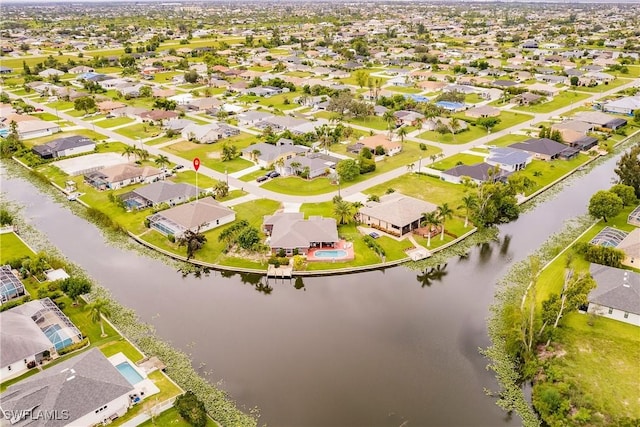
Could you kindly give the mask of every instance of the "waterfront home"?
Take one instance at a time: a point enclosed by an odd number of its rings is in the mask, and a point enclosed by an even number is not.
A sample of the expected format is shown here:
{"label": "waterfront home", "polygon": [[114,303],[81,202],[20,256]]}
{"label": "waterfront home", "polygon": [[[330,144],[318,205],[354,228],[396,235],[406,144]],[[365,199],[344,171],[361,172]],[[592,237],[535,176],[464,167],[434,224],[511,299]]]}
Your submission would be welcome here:
{"label": "waterfront home", "polygon": [[396,192],[391,194],[382,196],[379,202],[369,201],[363,207],[358,210],[357,219],[364,224],[395,236],[402,236],[414,230],[419,228],[424,213],[435,211],[438,208],[434,204]]}
{"label": "waterfront home", "polygon": [[63,137],[32,147],[32,151],[44,159],[50,159],[95,151],[96,145],[94,141],[86,137],[78,135]]}
{"label": "waterfront home", "polygon": [[276,163],[281,159],[285,160],[293,158],[300,154],[305,153],[309,150],[307,147],[296,145],[291,139],[280,138],[275,145],[266,143],[257,143],[249,146],[241,151],[241,156],[246,159],[254,162],[261,167],[267,168]]}
{"label": "waterfront home", "polygon": [[334,248],[339,240],[337,229],[336,220],[332,218],[325,218],[321,216],[311,216],[305,221],[303,213],[297,212],[293,213],[277,213],[273,215],[265,217],[263,224],[264,233],[269,236],[268,243],[273,255],[283,250],[289,257],[295,253],[307,254],[310,249],[319,248]]}
{"label": "waterfront home", "polygon": [[18,376],[40,364],[47,358],[56,358],[58,351],[82,340],[82,334],[62,311],[57,306],[50,298],[38,300],[33,300],[0,313],[0,381]]}
{"label": "waterfront home", "polygon": [[126,163],[128,164],[121,164],[108,167],[95,171],[89,172],[84,174],[84,182],[99,190],[104,190],[108,189],[115,190],[130,185],[143,182],[150,183],[159,179],[162,177],[162,171],[154,167],[148,166],[142,167],[134,164]]}
{"label": "waterfront home", "polygon": [[440,176],[443,181],[458,184],[463,183],[465,179],[469,179],[474,183],[479,185],[486,182],[506,182],[507,177],[511,172],[506,171],[497,166],[482,162],[474,165],[459,165],[442,172]]}
{"label": "waterfront home", "polygon": [[589,272],[597,284],[596,288],[592,289],[588,296],[588,312],[612,319],[638,326],[640,326],[640,274],[631,271],[591,263]]}
{"label": "waterfront home", "polygon": [[635,268],[640,268],[640,229],[636,228],[627,234],[624,239],[615,247],[625,253],[625,257],[622,263],[623,265]]}
{"label": "waterfront home", "polygon": [[8,301],[28,294],[23,284],[17,275],[13,271],[10,265],[0,266],[0,305],[1,305]]}
{"label": "waterfront home", "polygon": [[[11,426],[20,427],[30,425],[55,426],[89,426],[106,424],[124,415],[133,404],[132,394],[136,389],[122,371],[112,364],[97,348],[94,348],[10,386],[0,396],[0,407],[4,413],[11,414],[10,419]],[[41,420],[34,423],[34,419]]]}
{"label": "waterfront home", "polygon": [[603,106],[603,111],[613,113],[629,115],[632,116],[635,110],[640,110],[640,95],[625,97],[605,103]]}
{"label": "waterfront home", "polygon": [[217,202],[211,197],[207,197],[202,199],[161,211],[148,217],[150,223],[150,227],[165,235],[173,235],[177,238],[181,237],[187,230],[194,232],[199,229],[201,233],[231,222],[235,220],[235,211]]}
{"label": "waterfront home", "polygon": [[172,206],[183,203],[196,196],[197,190],[195,186],[185,183],[175,183],[168,181],[157,181],[147,185],[136,189],[128,193],[122,195],[121,198],[129,208],[141,208],[166,204]]}
{"label": "waterfront home", "polygon": [[637,227],[640,227],[640,205],[639,205],[630,213],[627,219],[627,223],[631,225],[633,225]]}
{"label": "waterfront home", "polygon": [[507,147],[499,147],[490,149],[490,154],[485,160],[486,163],[492,166],[497,166],[502,169],[509,172],[513,172],[524,169],[532,160],[532,155],[526,152]]}
{"label": "waterfront home", "polygon": [[621,127],[625,126],[627,124],[627,120],[625,119],[609,115],[601,112],[595,111],[585,111],[579,113],[575,115],[574,119],[580,121],[593,125],[597,128],[614,131]]}
{"label": "waterfront home", "polygon": [[[7,120],[7,129],[11,129],[9,125],[12,121],[16,121],[16,130],[20,139],[23,140],[37,138],[54,134],[60,132],[60,127],[57,123],[40,120],[34,117],[26,120]],[[12,116],[18,116],[17,114]]]}
{"label": "waterfront home", "polygon": [[547,138],[533,138],[520,142],[509,145],[509,148],[520,150],[531,154],[534,158],[547,161],[550,161],[561,157],[568,158],[575,156],[578,152],[571,152],[568,150],[574,150],[565,145]]}

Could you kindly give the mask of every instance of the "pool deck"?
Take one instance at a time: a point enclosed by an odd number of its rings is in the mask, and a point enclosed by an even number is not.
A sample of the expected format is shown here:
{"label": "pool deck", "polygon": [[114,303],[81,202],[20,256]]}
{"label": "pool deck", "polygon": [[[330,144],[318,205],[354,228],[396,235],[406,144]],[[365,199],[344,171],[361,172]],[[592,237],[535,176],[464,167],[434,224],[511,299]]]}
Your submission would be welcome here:
{"label": "pool deck", "polygon": [[[352,242],[348,242],[344,240],[340,240],[334,247],[316,248],[309,249],[307,256],[307,261],[325,261],[323,262],[332,261],[349,261],[355,258],[354,250]],[[320,257],[316,256],[316,252],[321,251],[329,251],[332,250],[343,250],[347,253],[346,256],[338,258],[334,257]]]}

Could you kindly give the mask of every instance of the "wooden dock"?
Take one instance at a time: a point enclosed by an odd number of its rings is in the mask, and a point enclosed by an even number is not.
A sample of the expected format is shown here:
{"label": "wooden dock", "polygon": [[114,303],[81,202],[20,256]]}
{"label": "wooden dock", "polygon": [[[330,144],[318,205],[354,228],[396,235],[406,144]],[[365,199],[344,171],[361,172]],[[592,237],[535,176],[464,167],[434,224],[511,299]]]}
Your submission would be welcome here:
{"label": "wooden dock", "polygon": [[281,278],[284,279],[286,278],[291,280],[292,276],[293,267],[289,265],[276,267],[276,266],[269,263],[267,273],[267,277]]}

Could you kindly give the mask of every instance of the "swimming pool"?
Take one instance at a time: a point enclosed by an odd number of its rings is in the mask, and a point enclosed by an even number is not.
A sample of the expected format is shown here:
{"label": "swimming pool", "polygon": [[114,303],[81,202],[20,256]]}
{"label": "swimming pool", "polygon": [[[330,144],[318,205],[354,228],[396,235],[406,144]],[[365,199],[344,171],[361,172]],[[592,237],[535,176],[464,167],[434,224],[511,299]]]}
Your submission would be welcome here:
{"label": "swimming pool", "polygon": [[344,250],[318,250],[314,252],[314,256],[318,258],[343,258],[347,257],[347,252]]}
{"label": "swimming pool", "polygon": [[125,361],[117,365],[116,367],[120,373],[124,376],[131,385],[134,385],[140,382],[144,379],[130,364],[130,363]]}
{"label": "swimming pool", "polygon": [[447,110],[453,110],[453,111],[464,108],[466,104],[456,102],[446,101],[440,101],[436,102],[436,105]]}

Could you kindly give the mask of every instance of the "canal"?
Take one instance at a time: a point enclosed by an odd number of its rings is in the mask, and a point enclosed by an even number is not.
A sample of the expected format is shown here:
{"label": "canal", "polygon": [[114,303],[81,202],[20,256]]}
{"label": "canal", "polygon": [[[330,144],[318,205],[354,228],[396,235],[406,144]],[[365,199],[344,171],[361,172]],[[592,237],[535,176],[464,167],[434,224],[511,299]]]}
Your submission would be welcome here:
{"label": "canal", "polygon": [[425,275],[402,266],[381,271],[319,278],[305,278],[303,288],[290,282],[270,282],[271,290],[259,287],[253,277],[213,272],[206,278],[185,277],[161,261],[106,244],[96,227],[73,214],[24,179],[7,177],[3,170],[2,189],[7,198],[25,206],[23,213],[30,223],[42,231],[69,259],[75,261],[125,305],[135,310],[143,321],[153,324],[160,336],[191,355],[195,367],[212,382],[219,383],[243,408],[260,407],[260,423],[272,426],[518,426],[519,419],[509,418],[482,389],[495,387],[495,381],[478,349],[487,346],[486,320],[497,281],[513,263],[524,258],[553,233],[561,229],[565,220],[584,213],[591,193],[610,186],[617,157],[605,161],[584,176],[572,178],[560,192],[523,215],[515,222],[501,226],[499,241],[477,247],[465,258],[452,259],[438,271]]}

